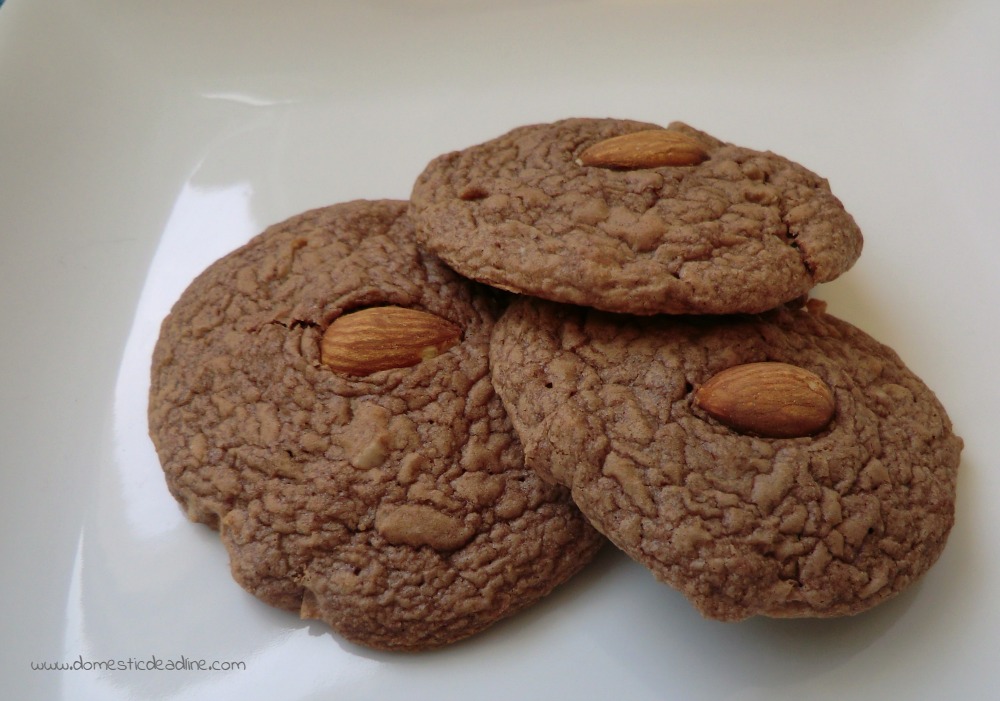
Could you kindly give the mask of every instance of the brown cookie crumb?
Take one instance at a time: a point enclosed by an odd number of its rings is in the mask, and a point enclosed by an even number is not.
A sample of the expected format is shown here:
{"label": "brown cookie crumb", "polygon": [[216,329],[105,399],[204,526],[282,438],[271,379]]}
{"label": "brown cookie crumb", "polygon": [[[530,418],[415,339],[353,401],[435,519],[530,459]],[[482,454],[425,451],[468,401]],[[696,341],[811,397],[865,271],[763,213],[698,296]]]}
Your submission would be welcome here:
{"label": "brown cookie crumb", "polygon": [[557,301],[634,314],[677,313],[718,314],[765,311],[807,293],[814,285],[834,279],[853,265],[862,248],[862,234],[824,179],[781,156],[729,144],[677,122],[667,128],[700,143],[708,158],[679,165],[619,169],[581,165],[579,157],[586,149],[609,138],[658,128],[656,124],[614,119],[571,119],[521,127],[486,143],[440,156],[430,163],[414,185],[410,208],[419,240],[462,275],[505,289]]}
{"label": "brown cookie crumb", "polygon": [[[230,555],[233,576],[241,585],[267,603],[325,621],[348,639],[377,649],[418,650],[459,640],[534,602],[584,566],[602,542],[572,504],[565,489],[547,484],[524,466],[522,450],[488,376],[488,345],[498,308],[490,292],[460,278],[415,245],[404,201],[359,201],[311,211],[275,225],[237,251],[214,263],[187,289],[164,322],[154,354],[149,410],[150,428],[170,489],[192,519],[219,529]],[[415,309],[439,316],[463,329],[460,343],[412,367],[387,369],[364,376],[340,375],[321,363],[320,339],[331,322],[354,309],[390,305]]]}
{"label": "brown cookie crumb", "polygon": [[[753,616],[834,616],[858,613],[904,590],[937,560],[953,523],[956,480],[962,444],[934,393],[905,367],[897,354],[858,329],[812,305],[751,316],[713,317],[625,317],[522,298],[511,305],[495,328],[491,357],[494,381],[524,445],[527,463],[548,479],[571,488],[576,503],[598,529],[660,579],[683,592],[704,615],[727,621]],[[832,388],[836,406],[833,421],[815,436],[764,438],[736,431],[698,409],[692,399],[698,387],[724,369],[761,360],[787,363],[812,371]]]}

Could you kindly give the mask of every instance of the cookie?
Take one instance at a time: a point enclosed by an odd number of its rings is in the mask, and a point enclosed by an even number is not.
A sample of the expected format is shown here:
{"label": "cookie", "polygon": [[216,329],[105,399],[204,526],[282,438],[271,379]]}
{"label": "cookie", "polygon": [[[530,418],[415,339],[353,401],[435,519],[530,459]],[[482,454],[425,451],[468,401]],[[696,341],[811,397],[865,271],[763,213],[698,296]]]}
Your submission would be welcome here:
{"label": "cookie", "polygon": [[[827,617],[859,613],[893,596],[922,575],[938,558],[953,523],[957,469],[963,444],[934,393],[904,365],[896,353],[855,327],[828,314],[815,301],[796,309],[785,307],[758,315],[630,317],[523,298],[513,303],[495,327],[491,358],[494,381],[524,445],[527,464],[554,482],[570,487],[577,505],[600,531],[664,582],[681,591],[707,617],[731,622],[759,614],[775,617]],[[739,424],[740,399],[755,401],[756,425]],[[770,430],[795,424],[803,407],[809,420],[789,435]],[[724,371],[751,368],[717,387]],[[824,396],[832,398],[831,411],[823,411]]]}
{"label": "cookie", "polygon": [[[499,309],[491,291],[461,278],[415,245],[404,201],[358,201],[310,211],[273,226],[241,248],[213,264],[188,287],[165,320],[154,352],[149,407],[150,430],[169,488],[191,519],[220,530],[237,582],[265,602],[326,622],[348,640],[379,649],[418,650],[457,641],[538,600],[582,567],[604,540],[586,523],[563,488],[550,485],[524,466],[522,450],[488,374],[488,344]],[[379,369],[371,364],[380,351],[365,339],[396,333],[411,357]],[[334,334],[334,326],[367,313],[375,318]],[[338,353],[355,359],[357,367],[328,367]]]}
{"label": "cookie", "polygon": [[[678,122],[663,130],[654,124],[614,119],[570,119],[518,128],[492,141],[435,158],[422,172],[412,190],[410,211],[420,242],[463,275],[500,288],[556,301],[633,314],[678,313],[717,314],[762,312],[804,295],[816,284],[832,280],[851,267],[862,251],[862,233],[823,178],[781,156],[728,144]],[[607,140],[628,135],[624,144]]]}

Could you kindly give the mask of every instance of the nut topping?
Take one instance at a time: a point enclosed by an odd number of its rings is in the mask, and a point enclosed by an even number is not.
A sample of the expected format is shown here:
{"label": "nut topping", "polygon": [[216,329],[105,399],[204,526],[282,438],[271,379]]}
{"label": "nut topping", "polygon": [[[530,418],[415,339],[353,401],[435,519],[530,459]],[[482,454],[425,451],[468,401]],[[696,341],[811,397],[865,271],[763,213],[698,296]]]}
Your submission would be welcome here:
{"label": "nut topping", "polygon": [[635,132],[607,139],[592,145],[583,151],[576,161],[578,165],[600,167],[614,169],[639,169],[666,166],[689,166],[696,165],[708,159],[709,155],[701,143],[694,138],[682,132],[665,129],[655,129]]}
{"label": "nut topping", "polygon": [[336,372],[351,375],[367,375],[380,370],[412,366],[436,356],[458,343],[462,330],[453,323],[428,312],[395,306],[383,306],[367,308],[338,317],[326,330],[321,341],[321,362]]}
{"label": "nut topping", "polygon": [[713,376],[695,392],[693,399],[695,405],[720,422],[739,432],[774,438],[802,437],[812,435],[824,429],[832,419],[835,409],[835,402],[831,388],[816,374],[803,368],[780,362],[757,362],[731,367]]}

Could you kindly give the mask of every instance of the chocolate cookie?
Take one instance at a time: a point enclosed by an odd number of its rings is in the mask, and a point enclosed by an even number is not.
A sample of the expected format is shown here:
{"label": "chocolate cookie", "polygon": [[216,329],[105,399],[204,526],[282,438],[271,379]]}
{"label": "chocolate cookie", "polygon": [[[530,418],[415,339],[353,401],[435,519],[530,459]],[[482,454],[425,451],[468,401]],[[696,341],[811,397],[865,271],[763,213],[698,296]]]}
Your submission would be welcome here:
{"label": "chocolate cookie", "polygon": [[522,450],[488,375],[488,345],[498,308],[489,290],[458,277],[436,259],[416,249],[404,201],[359,201],[311,211],[273,226],[242,248],[213,264],[189,286],[164,322],[153,359],[149,414],[150,430],[170,489],[192,519],[220,529],[237,582],[265,602],[325,621],[349,640],[380,649],[415,650],[457,641],[539,599],[583,566],[603,541],[571,503],[566,489],[549,485],[524,466]]}
{"label": "chocolate cookie", "polygon": [[825,617],[857,613],[887,599],[921,576],[937,560],[953,522],[956,478],[962,444],[937,398],[890,349],[813,303],[798,309],[783,307],[761,315],[705,317],[627,317],[524,298],[512,304],[495,327],[491,357],[494,381],[525,447],[526,463],[554,482],[571,487],[575,501],[592,523],[628,554],[651,569],[657,578],[682,591],[705,616],[734,621],[758,614],[779,617]]}
{"label": "chocolate cookie", "polygon": [[814,285],[834,279],[854,264],[862,248],[861,232],[822,178],[783,157],[728,144],[678,122],[664,130],[653,124],[612,119],[573,119],[518,128],[492,141],[435,158],[414,183],[411,211],[420,241],[463,275],[501,288],[557,301],[634,314],[763,312],[807,293]]}

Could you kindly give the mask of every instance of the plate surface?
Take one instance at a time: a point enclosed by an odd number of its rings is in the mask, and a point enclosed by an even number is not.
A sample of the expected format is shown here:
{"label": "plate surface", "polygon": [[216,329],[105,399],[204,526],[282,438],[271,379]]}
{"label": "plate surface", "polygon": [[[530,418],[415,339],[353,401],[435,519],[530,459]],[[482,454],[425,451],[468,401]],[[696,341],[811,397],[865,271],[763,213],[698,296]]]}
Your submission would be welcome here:
{"label": "plate surface", "polygon": [[[1000,148],[1000,5],[989,0],[884,0],[831,3],[811,0],[549,0],[545,2],[464,0],[119,3],[111,0],[9,0],[0,9],[0,293],[1,360],[2,678],[10,699],[450,699],[565,698],[690,699],[994,698],[1000,626],[1000,548],[998,544],[1000,382],[997,378],[996,270],[1000,255],[994,206]],[[406,198],[414,179],[433,156],[491,138],[519,125],[570,116],[617,116],[659,122],[681,119],[729,141],[781,153],[826,176],[867,235],[865,250],[854,269],[817,292],[835,313],[891,346],[937,392],[965,441],[957,524],[941,561],[917,586],[868,614],[835,621],[753,621],[728,625],[702,620],[680,596],[610,549],[587,571],[540,605],[462,644],[420,655],[379,654],[345,643],[323,627],[268,608],[241,591],[229,577],[225,553],[214,533],[185,521],[167,493],[145,426],[148,361],[161,318],[200,269],[274,222],[306,209],[356,198]],[[61,661],[67,671],[34,669]]]}

